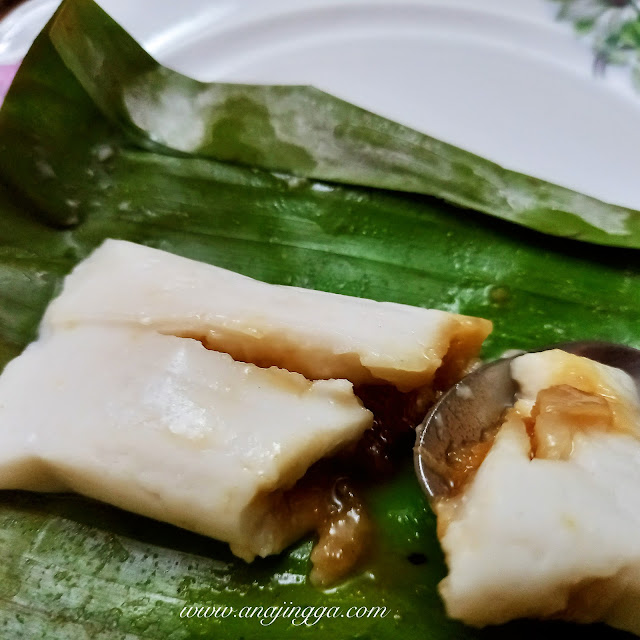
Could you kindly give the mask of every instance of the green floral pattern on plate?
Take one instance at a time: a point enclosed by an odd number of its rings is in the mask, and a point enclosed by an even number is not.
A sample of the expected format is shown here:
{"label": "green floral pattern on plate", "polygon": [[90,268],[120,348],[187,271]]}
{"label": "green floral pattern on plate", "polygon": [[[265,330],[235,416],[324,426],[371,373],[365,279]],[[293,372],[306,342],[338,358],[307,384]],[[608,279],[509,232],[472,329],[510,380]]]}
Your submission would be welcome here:
{"label": "green floral pattern on plate", "polygon": [[640,91],[640,0],[551,0],[561,5],[558,14],[558,19],[572,22],[577,32],[590,40],[595,54],[594,72],[603,74],[608,65],[626,66],[630,68],[635,87]]}

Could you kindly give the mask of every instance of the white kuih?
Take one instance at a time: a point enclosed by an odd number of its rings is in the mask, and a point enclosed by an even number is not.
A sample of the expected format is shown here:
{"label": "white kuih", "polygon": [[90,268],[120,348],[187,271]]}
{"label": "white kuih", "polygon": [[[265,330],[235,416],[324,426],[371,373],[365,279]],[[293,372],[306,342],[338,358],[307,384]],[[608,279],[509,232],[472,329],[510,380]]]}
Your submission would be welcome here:
{"label": "white kuih", "polygon": [[266,366],[274,365],[301,373],[309,378],[347,378],[355,384],[378,381],[390,383],[405,391],[430,383],[446,355],[454,368],[461,370],[475,354],[492,328],[489,321],[444,312],[293,287],[270,285],[230,271],[154,249],[123,241],[108,240],[66,278],[63,294],[50,305],[44,320],[44,328],[62,328],[82,323],[116,324],[148,327],[163,333],[197,338],[210,348],[230,353],[235,359]]}
{"label": "white kuih", "polygon": [[288,532],[271,512],[273,491],[292,486],[315,461],[358,439],[371,424],[372,417],[353,394],[351,383],[345,380],[307,381],[302,375],[275,368],[266,369],[233,361],[229,355],[206,350],[199,342],[138,329],[88,326],[57,333],[30,345],[24,353],[9,364],[0,379],[0,487],[49,491],[73,491],[231,543],[232,552],[247,560],[281,551],[298,532]]}
{"label": "white kuih", "polygon": [[450,572],[439,586],[449,614],[473,625],[499,624],[518,617],[551,617],[583,622],[599,621],[640,635],[640,407],[635,385],[627,373],[566,353],[554,350],[521,356],[512,363],[512,371],[521,388],[519,401],[505,419],[488,454],[462,493],[437,507],[441,528],[441,540]]}
{"label": "white kuih", "polygon": [[288,514],[285,493],[314,463],[356,442],[374,420],[354,393],[353,384],[365,382],[391,383],[405,390],[429,384],[444,361],[445,375],[463,371],[492,327],[488,321],[434,311],[295,288],[270,285],[219,268],[132,243],[108,240],[66,278],[62,294],[52,302],[43,319],[40,338],[8,365],[0,377],[0,488],[73,491],[228,542],[234,553],[247,560],[278,552],[307,531]]}

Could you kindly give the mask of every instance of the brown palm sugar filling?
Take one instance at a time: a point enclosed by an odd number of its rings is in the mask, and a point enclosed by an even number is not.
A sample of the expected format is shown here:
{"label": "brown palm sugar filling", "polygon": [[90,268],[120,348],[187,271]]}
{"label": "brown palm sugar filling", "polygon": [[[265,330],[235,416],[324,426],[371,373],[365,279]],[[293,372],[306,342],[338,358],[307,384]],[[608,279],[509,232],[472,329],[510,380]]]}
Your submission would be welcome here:
{"label": "brown palm sugar filling", "polygon": [[531,443],[530,457],[554,460],[568,460],[572,454],[574,437],[578,433],[591,430],[614,431],[614,416],[611,405],[605,397],[581,391],[569,385],[562,384],[544,389],[539,392],[530,417],[524,420]]}
{"label": "brown palm sugar filling", "polygon": [[374,415],[373,425],[358,442],[348,449],[329,459],[321,460],[311,467],[293,488],[279,493],[275,501],[275,516],[292,541],[313,532],[318,539],[311,553],[312,569],[310,579],[315,586],[326,587],[346,577],[365,563],[374,545],[374,530],[362,496],[365,487],[389,477],[410,457],[415,439],[415,427],[422,419],[433,400],[433,392],[420,390],[403,393],[391,386],[367,385],[356,388],[356,393],[363,403]]}
{"label": "brown palm sugar filling", "polygon": [[436,507],[438,518],[438,536],[442,536],[455,516],[455,511],[459,504],[459,496],[472,480],[493,445],[497,433],[504,422],[514,415],[523,421],[530,441],[530,459],[568,460],[573,452],[574,438],[578,433],[596,430],[608,432],[622,429],[615,421],[616,398],[605,398],[595,392],[585,392],[566,384],[559,384],[540,390],[530,416],[520,417],[515,408],[510,408],[499,422],[484,433],[481,441],[466,444],[447,454],[447,473],[452,491],[450,495],[438,501]]}
{"label": "brown palm sugar filling", "polygon": [[428,410],[447,387],[462,376],[460,365],[456,362],[438,370],[432,389],[427,387],[404,393],[389,385],[362,385],[355,388],[355,393],[373,414],[373,425],[353,447],[330,459],[317,462],[293,488],[282,493],[279,503],[279,517],[294,539],[314,531],[318,540],[311,553],[312,569],[310,579],[316,586],[326,587],[346,577],[365,563],[374,545],[375,533],[362,496],[364,488],[390,477],[411,457],[415,440],[415,428],[422,420]]}
{"label": "brown palm sugar filling", "polygon": [[[272,510],[269,517],[291,542],[309,534],[315,534],[318,540],[311,553],[312,569],[310,579],[316,586],[327,587],[347,577],[365,562],[373,546],[374,531],[362,497],[364,487],[382,481],[390,476],[411,457],[415,440],[415,429],[442,392],[463,377],[477,362],[474,358],[480,342],[453,338],[431,385],[403,393],[390,384],[365,384],[354,387],[354,392],[373,415],[373,425],[355,445],[329,459],[319,460],[291,489],[275,491],[271,496]],[[207,348],[216,350],[217,345],[199,335],[184,335],[199,340]],[[274,362],[251,359],[252,363],[262,367],[272,366]],[[247,362],[240,353],[229,353],[236,359]]]}
{"label": "brown palm sugar filling", "polygon": [[[615,429],[614,416],[610,401],[603,396],[585,392],[564,383],[544,389],[539,392],[530,416],[522,417],[531,443],[530,455],[531,459],[537,458],[557,460],[565,460],[570,457],[573,446],[573,439],[577,433],[592,430],[610,431]],[[496,435],[505,420],[504,415],[496,425],[484,432],[482,440],[478,442],[467,443],[447,454],[448,479],[452,488],[451,496],[455,497],[470,482],[491,448]]]}

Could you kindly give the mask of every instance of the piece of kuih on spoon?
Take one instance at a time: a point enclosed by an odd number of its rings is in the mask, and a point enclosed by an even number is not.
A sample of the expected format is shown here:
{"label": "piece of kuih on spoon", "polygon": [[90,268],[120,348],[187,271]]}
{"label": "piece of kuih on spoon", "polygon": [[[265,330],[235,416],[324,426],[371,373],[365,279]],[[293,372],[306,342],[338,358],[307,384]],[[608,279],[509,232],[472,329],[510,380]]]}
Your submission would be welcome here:
{"label": "piece of kuih on spoon", "polygon": [[640,457],[640,350],[602,342],[573,342],[545,350],[506,357],[475,370],[444,394],[417,430],[415,461],[417,476],[437,518],[437,533],[449,572],[438,587],[448,615],[476,627],[501,624],[518,618],[563,620],[584,623],[599,622],[640,635]]}
{"label": "piece of kuih on spoon", "polygon": [[[481,441],[486,432],[496,426],[507,409],[513,405],[518,387],[511,376],[511,362],[525,352],[518,352],[513,355],[487,364],[475,370],[447,391],[432,408],[416,431],[416,444],[414,452],[414,462],[418,479],[428,498],[434,500],[447,497],[453,489],[448,473],[449,466],[448,457],[451,452]],[[640,394],[640,351],[631,347],[602,341],[579,341],[555,345],[548,348],[561,350],[621,369],[633,378]]]}

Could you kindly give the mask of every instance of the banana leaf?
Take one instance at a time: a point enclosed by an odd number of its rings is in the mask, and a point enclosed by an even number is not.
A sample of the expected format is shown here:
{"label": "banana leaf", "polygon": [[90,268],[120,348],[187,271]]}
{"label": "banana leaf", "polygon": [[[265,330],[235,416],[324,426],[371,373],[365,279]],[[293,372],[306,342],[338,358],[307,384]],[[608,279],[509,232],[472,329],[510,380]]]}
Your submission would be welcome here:
{"label": "banana leaf", "polygon": [[[118,69],[106,61],[138,56],[140,50],[97,6],[86,0],[67,0],[38,38],[21,67],[0,112],[0,368],[34,338],[42,311],[59,288],[62,277],[106,237],[128,239],[241,272],[268,281],[438,308],[492,318],[496,328],[484,351],[489,358],[508,348],[533,348],[569,339],[600,338],[640,346],[640,270],[637,251],[589,245],[543,235],[494,218],[460,210],[429,197],[326,182],[225,163],[200,153],[176,153],[116,111],[108,111],[69,58],[70,52],[91,49],[102,94],[118,106],[123,89]],[[246,564],[230,555],[226,545],[75,496],[0,492],[0,637],[7,639],[86,640],[287,638],[294,637],[385,640],[399,636],[424,640],[526,638],[559,632],[587,638],[622,638],[626,635],[596,626],[573,629],[557,623],[520,623],[478,631],[446,619],[436,586],[445,573],[432,516],[414,479],[409,451],[404,469],[387,483],[371,488],[366,498],[378,531],[375,551],[365,571],[333,589],[321,592],[307,584],[311,541],[305,540],[279,556]],[[309,619],[303,626],[282,618],[263,625],[258,618],[189,616],[190,607],[288,606],[332,607],[386,607],[386,617]],[[187,81],[166,71],[165,90],[174,79],[176,95],[181,95]],[[230,133],[229,149],[238,151]]]}
{"label": "banana leaf", "polygon": [[[161,66],[114,22],[101,14],[91,0],[65,2],[47,32],[60,58],[81,84],[99,110],[131,143],[166,154],[193,155],[285,172],[309,178],[431,195],[462,207],[496,216],[546,233],[609,245],[640,248],[640,212],[609,204],[562,187],[503,168],[497,164],[359,108],[313,88],[302,86],[256,86],[198,82]],[[65,221],[72,212],[53,211],[59,220]]]}

